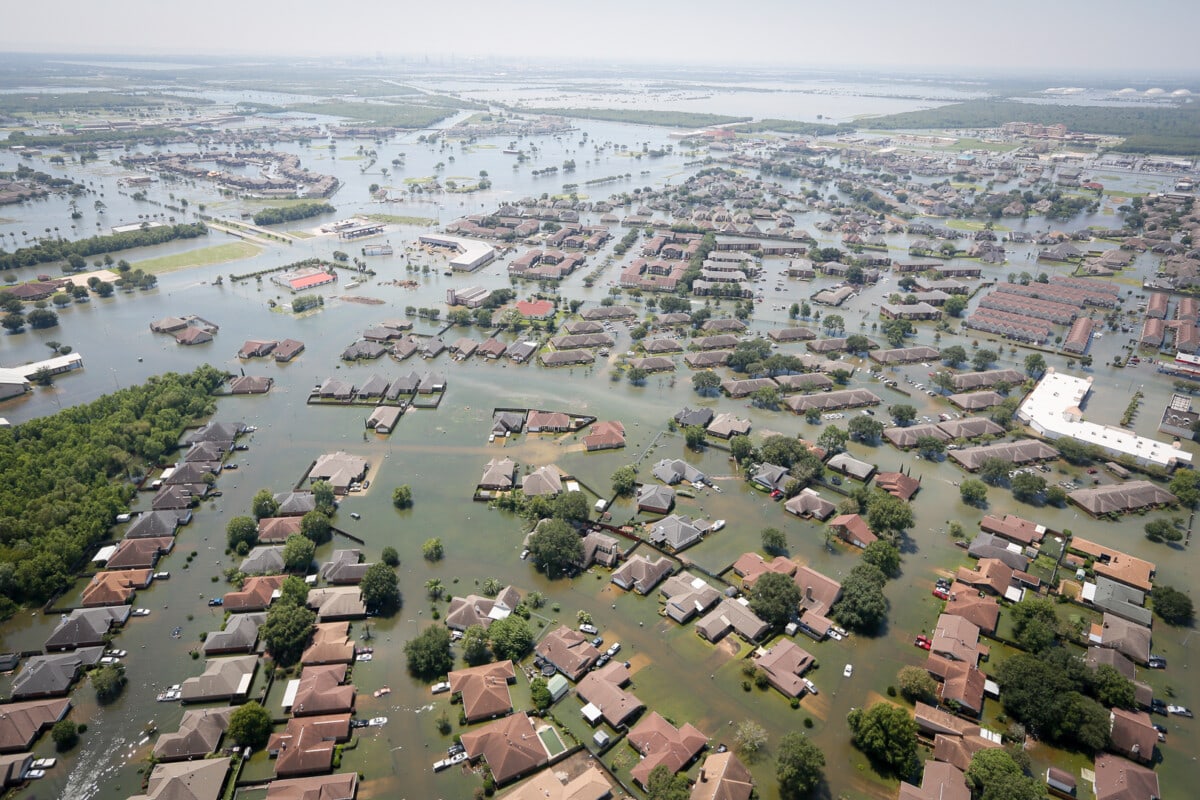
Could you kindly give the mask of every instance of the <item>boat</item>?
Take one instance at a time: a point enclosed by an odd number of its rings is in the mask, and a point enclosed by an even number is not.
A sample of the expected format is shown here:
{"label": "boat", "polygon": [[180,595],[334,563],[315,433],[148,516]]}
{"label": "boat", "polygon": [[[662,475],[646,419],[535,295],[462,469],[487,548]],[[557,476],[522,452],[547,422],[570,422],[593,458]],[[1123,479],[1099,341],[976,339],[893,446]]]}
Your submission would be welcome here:
{"label": "boat", "polygon": [[717,519],[712,525],[710,529],[711,532],[717,532],[723,529],[726,524],[726,520],[722,519]]}
{"label": "boat", "polygon": [[380,727],[388,723],[388,718],[385,716],[378,716],[370,719],[368,723],[369,727]]}
{"label": "boat", "polygon": [[157,702],[169,702],[181,699],[181,685],[173,685],[158,694],[156,698]]}
{"label": "boat", "polygon": [[391,689],[387,686],[384,686],[374,692],[373,693],[373,697],[378,698],[385,696],[391,693]]}

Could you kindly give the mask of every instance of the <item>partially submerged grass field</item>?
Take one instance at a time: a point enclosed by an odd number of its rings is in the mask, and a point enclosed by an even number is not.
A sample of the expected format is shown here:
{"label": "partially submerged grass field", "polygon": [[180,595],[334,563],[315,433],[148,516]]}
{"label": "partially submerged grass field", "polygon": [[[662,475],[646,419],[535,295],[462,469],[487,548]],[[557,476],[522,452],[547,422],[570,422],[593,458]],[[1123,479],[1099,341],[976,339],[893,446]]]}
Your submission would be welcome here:
{"label": "partially submerged grass field", "polygon": [[386,224],[395,224],[424,226],[436,224],[436,219],[416,216],[394,215],[377,213],[367,215],[369,220]]}
{"label": "partially submerged grass field", "polygon": [[145,260],[133,263],[134,267],[150,273],[160,274],[187,268],[225,263],[255,256],[262,251],[262,247],[246,242],[241,241],[227,243]]}

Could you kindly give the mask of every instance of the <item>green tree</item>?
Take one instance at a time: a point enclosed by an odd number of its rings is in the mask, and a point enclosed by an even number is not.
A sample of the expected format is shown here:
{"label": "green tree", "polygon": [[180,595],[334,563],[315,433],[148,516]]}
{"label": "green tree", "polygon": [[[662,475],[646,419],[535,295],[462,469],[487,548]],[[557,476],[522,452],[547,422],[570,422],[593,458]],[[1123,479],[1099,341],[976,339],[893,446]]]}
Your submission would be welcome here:
{"label": "green tree", "polygon": [[252,700],[236,708],[229,718],[226,734],[238,747],[248,747],[254,750],[262,749],[266,745],[272,729],[272,719],[269,712],[257,701]]}
{"label": "green tree", "polygon": [[683,429],[686,447],[694,451],[698,451],[703,450],[707,443],[705,428],[697,425],[693,426],[685,426]]}
{"label": "green tree", "polygon": [[1069,499],[1069,495],[1063,488],[1056,485],[1051,485],[1046,488],[1045,495],[1045,499],[1048,504],[1058,507],[1064,507],[1067,503]]}
{"label": "green tree", "polygon": [[309,591],[309,587],[305,580],[297,576],[289,575],[284,580],[280,588],[280,595],[278,600],[293,605],[305,606],[307,602],[307,596]]}
{"label": "green tree", "polygon": [[44,329],[56,327],[59,321],[57,314],[49,309],[42,309],[38,308],[29,312],[27,316],[27,320],[32,329]]}
{"label": "green tree", "polygon": [[98,702],[103,705],[111,702],[119,696],[126,683],[125,667],[120,664],[111,664],[100,667],[90,673],[90,680]]}
{"label": "green tree", "polygon": [[363,603],[369,611],[374,611],[384,615],[389,615],[400,607],[401,597],[398,585],[398,579],[394,569],[381,562],[376,562],[367,568],[360,583],[360,587]]}
{"label": "green tree", "polygon": [[964,348],[958,345],[953,345],[942,349],[940,353],[941,360],[952,367],[956,367],[967,360],[968,356]]}
{"label": "green tree", "polygon": [[520,616],[513,614],[503,619],[494,621],[487,631],[492,650],[499,660],[509,659],[515,662],[520,660],[532,650],[534,643],[534,636],[527,622]]}
{"label": "green tree", "polygon": [[853,568],[842,584],[842,594],[831,610],[832,617],[847,628],[866,634],[872,634],[878,631],[886,619],[889,608],[889,602],[883,592],[887,577],[874,565],[861,563]]}
{"label": "green tree", "polygon": [[759,577],[750,591],[750,607],[756,615],[769,624],[777,628],[783,627],[797,612],[801,597],[799,588],[791,578],[782,574],[769,572]]}
{"label": "green tree", "polygon": [[447,674],[453,667],[454,662],[450,647],[450,632],[445,626],[438,624],[430,626],[405,644],[405,651],[408,671],[415,676],[426,681],[432,681]]}
{"label": "green tree", "polygon": [[740,464],[745,462],[753,457],[753,446],[748,436],[742,435],[736,435],[731,437],[729,441],[730,451],[735,460]]}
{"label": "green tree", "polygon": [[231,519],[226,528],[228,546],[232,549],[237,550],[240,544],[245,544],[247,548],[251,546],[258,540],[258,527],[256,522],[253,518],[246,516],[239,516]]}
{"label": "green tree", "polygon": [[880,770],[903,778],[913,775],[918,768],[917,753],[917,726],[915,721],[904,709],[886,702],[878,702],[866,709],[855,709],[846,717],[852,734],[852,743],[870,759]]}
{"label": "green tree", "polygon": [[644,385],[649,374],[646,369],[639,367],[630,367],[626,373],[626,377],[630,384],[637,386]]}
{"label": "green tree", "polygon": [[976,351],[971,359],[972,366],[978,371],[982,371],[986,369],[995,362],[998,356],[995,352],[989,349],[983,348]]}
{"label": "green tree", "polygon": [[937,437],[927,435],[923,435],[918,437],[915,443],[916,450],[922,457],[933,461],[945,451],[945,444]]}
{"label": "green tree", "polygon": [[1155,542],[1172,541],[1170,542],[1180,541],[1183,537],[1183,532],[1170,522],[1163,519],[1155,519],[1145,524],[1144,529],[1146,537],[1151,541]]}
{"label": "green tree", "polygon": [[265,644],[267,651],[279,666],[288,667],[298,661],[311,634],[316,620],[316,614],[304,606],[296,603],[285,601],[281,598],[271,604],[265,620],[258,633]]}
{"label": "green tree", "polygon": [[761,752],[765,748],[768,738],[767,730],[754,720],[745,719],[735,727],[734,740],[737,755],[750,764],[756,761]]}
{"label": "green tree", "polygon": [[1024,502],[1036,502],[1046,490],[1046,481],[1042,476],[1026,472],[1020,472],[1011,479],[1012,494],[1015,498]]}
{"label": "green tree", "polygon": [[818,438],[817,445],[831,454],[840,452],[844,449],[849,436],[847,432],[835,425],[829,425],[823,429],[821,434]]}
{"label": "green tree", "polygon": [[1011,464],[1003,459],[995,457],[990,457],[983,461],[978,472],[981,479],[986,483],[994,486],[1002,484],[1008,479],[1008,473],[1011,468]]}
{"label": "green tree", "polygon": [[870,349],[871,343],[867,337],[861,334],[851,334],[846,339],[846,350],[851,353],[858,354],[865,353]]}
{"label": "green tree", "polygon": [[278,504],[274,499],[273,493],[268,489],[264,489],[259,490],[254,496],[252,503],[252,512],[255,518],[260,520],[264,518],[273,517],[278,513]]}
{"label": "green tree", "polygon": [[827,330],[833,333],[840,333],[845,331],[845,322],[843,316],[836,314],[829,314],[824,318],[823,327]]}
{"label": "green tree", "polygon": [[782,555],[787,553],[787,540],[785,534],[776,528],[772,527],[768,527],[763,530],[761,534],[763,550],[772,555]]}
{"label": "green tree", "polygon": [[555,518],[570,523],[586,523],[590,515],[590,506],[586,495],[582,492],[565,492],[555,497],[552,503],[552,513]]}
{"label": "green tree", "polygon": [[894,531],[898,533],[912,527],[914,520],[911,505],[891,495],[881,491],[877,491],[871,495],[867,513],[867,520],[870,527],[874,532]]}
{"label": "green tree", "polygon": [[323,480],[318,480],[313,483],[311,487],[316,508],[328,516],[332,516],[337,506],[335,493],[331,484]]}
{"label": "green tree", "polygon": [[1047,599],[1034,597],[1012,606],[1009,612],[1013,622],[1014,638],[1020,647],[1028,652],[1039,653],[1051,647],[1056,643],[1059,633],[1058,620],[1053,603]]}
{"label": "green tree", "polygon": [[54,742],[58,752],[65,752],[75,747],[79,740],[79,728],[75,723],[68,719],[64,719],[54,724],[51,730],[51,737]]}
{"label": "green tree", "polygon": [[381,552],[381,561],[391,567],[397,567],[400,563],[399,555],[395,547],[388,545],[390,546],[385,546]]}
{"label": "green tree", "polygon": [[960,295],[953,295],[945,301],[943,308],[949,316],[957,318],[961,316],[968,304],[968,300],[964,297]]}
{"label": "green tree", "polygon": [[897,682],[901,695],[911,702],[917,702],[936,703],[938,685],[926,669],[912,665],[901,668],[897,674]]}
{"label": "green tree", "polygon": [[1178,469],[1168,486],[1169,491],[1177,497],[1181,505],[1193,508],[1200,499],[1200,473],[1190,469]]}
{"label": "green tree", "polygon": [[1102,663],[1091,676],[1089,691],[1101,705],[1111,708],[1116,707],[1132,710],[1136,707],[1134,683],[1124,676],[1113,667]]}
{"label": "green tree", "polygon": [[1193,603],[1189,595],[1168,585],[1155,586],[1151,599],[1154,613],[1169,624],[1174,625],[1185,626],[1190,624],[1194,614]]}
{"label": "green tree", "polygon": [[395,508],[400,509],[404,509],[411,508],[413,504],[412,488],[407,484],[398,486],[393,491],[392,498],[392,502]]}
{"label": "green tree", "polygon": [[897,425],[906,426],[910,424],[916,419],[917,413],[914,406],[907,404],[896,404],[889,407],[889,412]]}
{"label": "green tree", "polygon": [[652,770],[647,778],[646,791],[646,800],[687,800],[690,796],[690,786],[686,773],[672,774],[665,764],[660,764]]}
{"label": "green tree", "polygon": [[315,544],[305,536],[300,534],[292,534],[286,541],[282,553],[285,569],[290,572],[306,572],[311,564],[315,555]]}
{"label": "green tree", "polygon": [[631,465],[626,465],[615,470],[612,476],[612,488],[615,495],[624,497],[632,495],[636,489],[637,477],[637,470],[635,466]]}
{"label": "green tree", "polygon": [[975,753],[966,772],[967,784],[972,790],[972,797],[978,800],[1044,800],[1045,792],[1040,782],[1033,778],[1026,776],[1007,750],[1000,748],[986,748]]}
{"label": "green tree", "polygon": [[536,567],[550,578],[556,578],[575,570],[583,555],[582,541],[571,525],[556,519],[541,523],[529,542],[530,555]]}
{"label": "green tree", "polygon": [[754,391],[750,396],[751,402],[755,407],[772,410],[777,409],[782,401],[778,390],[772,387],[765,386]]}
{"label": "green tree", "polygon": [[301,522],[301,533],[317,545],[324,544],[332,539],[332,528],[330,520],[323,512],[315,509],[303,515]]}
{"label": "green tree", "polygon": [[24,314],[18,311],[10,311],[0,321],[0,325],[10,332],[15,333],[20,332],[24,328],[26,321]]}
{"label": "green tree", "polygon": [[534,678],[530,683],[531,699],[535,708],[539,711],[544,711],[550,707],[553,703],[553,696],[549,690],[546,679],[539,676]]}
{"label": "green tree", "polygon": [[848,423],[847,431],[851,439],[865,443],[873,443],[878,441],[884,430],[884,424],[869,416],[860,415],[855,417]]}
{"label": "green tree", "polygon": [[463,660],[470,666],[476,666],[490,662],[493,658],[488,643],[488,634],[482,625],[476,624],[468,627],[464,632],[462,642]]}
{"label": "green tree", "polygon": [[446,588],[441,579],[435,577],[426,580],[425,587],[428,597],[435,602],[441,599],[446,594]]}
{"label": "green tree", "polygon": [[899,549],[893,544],[885,539],[878,539],[870,544],[863,550],[861,558],[864,562],[875,566],[888,578],[896,578],[900,575],[901,558]]}
{"label": "green tree", "polygon": [[440,538],[430,538],[425,541],[422,546],[422,553],[425,560],[432,562],[440,561],[444,556],[444,549]]}
{"label": "green tree", "polygon": [[720,387],[722,380],[716,373],[711,370],[703,370],[692,375],[692,384],[695,391],[702,395],[713,395]]}
{"label": "green tree", "polygon": [[824,778],[825,758],[820,749],[802,733],[793,730],[782,737],[777,748],[776,765],[776,775],[779,785],[780,795],[783,800],[802,800],[812,795]]}
{"label": "green tree", "polygon": [[1044,374],[1047,368],[1046,362],[1043,356],[1038,353],[1032,353],[1025,358],[1024,365],[1026,374],[1033,378],[1037,378]]}
{"label": "green tree", "polygon": [[966,479],[961,482],[960,487],[960,496],[963,502],[969,505],[980,507],[986,506],[987,500],[987,485],[981,481],[976,479]]}

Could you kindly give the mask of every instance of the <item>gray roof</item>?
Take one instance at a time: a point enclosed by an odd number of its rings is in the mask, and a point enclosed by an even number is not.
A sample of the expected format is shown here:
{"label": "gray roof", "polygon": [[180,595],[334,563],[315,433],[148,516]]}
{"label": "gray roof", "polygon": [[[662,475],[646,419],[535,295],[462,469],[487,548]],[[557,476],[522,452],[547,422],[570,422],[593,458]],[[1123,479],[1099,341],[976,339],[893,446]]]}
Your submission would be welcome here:
{"label": "gray roof", "polygon": [[1095,584],[1095,591],[1092,603],[1095,607],[1114,614],[1132,622],[1148,627],[1152,625],[1152,615],[1150,610],[1143,607],[1145,594],[1139,590],[1114,581],[1102,576],[1097,576]]}
{"label": "gray roof", "polygon": [[316,508],[316,501],[312,492],[305,491],[276,493],[273,498],[278,505],[278,516],[301,516]]}
{"label": "gray roof", "polygon": [[243,650],[248,652],[253,650],[257,642],[259,628],[266,620],[265,612],[250,613],[230,615],[224,629],[219,631],[211,632],[206,636],[202,648],[205,654],[210,654]]}
{"label": "gray roof", "polygon": [[210,709],[199,709],[185,711],[177,731],[161,735],[154,746],[153,755],[159,761],[173,761],[202,757],[215,751],[228,725],[229,719],[235,709],[231,707]]}
{"label": "gray roof", "polygon": [[321,566],[320,576],[329,583],[346,584],[358,584],[367,570],[373,564],[361,561],[361,551],[357,549],[340,549],[334,551],[330,560]]}
{"label": "gray roof", "polygon": [[245,696],[248,691],[254,674],[257,668],[257,655],[246,655],[227,658],[210,659],[206,662],[204,672],[199,676],[187,679],[182,684],[182,702],[199,702]]}
{"label": "gray roof", "polygon": [[998,559],[1014,570],[1026,571],[1030,560],[1020,552],[1009,548],[1009,544],[1006,540],[989,533],[981,532],[970,543],[968,552],[971,557],[978,558],[993,558]]}
{"label": "gray roof", "polygon": [[661,520],[652,527],[647,539],[653,544],[665,545],[675,550],[681,550],[699,541],[706,529],[694,524],[690,516],[673,514]]}
{"label": "gray roof", "polygon": [[682,480],[694,483],[706,480],[706,475],[696,468],[681,459],[663,459],[654,466],[652,473],[658,480],[671,485],[678,483]]}
{"label": "gray roof", "polygon": [[1167,505],[1176,502],[1175,496],[1168,491],[1148,481],[1140,480],[1117,484],[1077,490],[1069,493],[1070,499],[1089,513],[1095,515],[1133,510],[1160,505]]}
{"label": "gray roof", "polygon": [[[173,535],[181,521],[179,512],[172,510],[156,510],[142,513],[135,518],[127,530],[124,538],[153,538]],[[185,518],[190,519],[190,513],[185,515]]]}
{"label": "gray roof", "polygon": [[73,651],[31,657],[25,661],[23,669],[13,680],[11,695],[15,699],[66,694],[82,667],[95,665],[103,655],[104,646],[80,647]]}
{"label": "gray roof", "polygon": [[1021,440],[1014,442],[1000,442],[989,445],[965,448],[950,452],[949,457],[969,470],[977,470],[989,459],[995,458],[1014,464],[1023,464],[1052,459],[1058,457],[1058,450],[1038,440]]}
{"label": "gray roof", "polygon": [[245,575],[272,575],[282,573],[284,568],[283,546],[259,546],[253,547],[238,569]]}
{"label": "gray roof", "polygon": [[85,608],[75,609],[63,618],[44,644],[45,650],[50,651],[75,649],[80,647],[104,645],[104,636],[111,628],[125,623],[130,616],[131,607],[127,605],[119,605],[97,608]]}
{"label": "gray roof", "polygon": [[709,408],[693,409],[686,406],[674,416],[675,421],[682,426],[707,426],[714,416],[714,412]]}
{"label": "gray roof", "polygon": [[674,564],[665,556],[653,561],[637,553],[612,573],[611,579],[613,583],[626,590],[633,590],[643,595],[647,594],[671,572]]}
{"label": "gray roof", "polygon": [[763,463],[752,477],[751,480],[769,490],[773,490],[782,489],[784,484],[789,474],[788,469],[781,466],[768,463]]}
{"label": "gray roof", "polygon": [[874,465],[854,457],[843,451],[831,457],[826,463],[829,468],[860,480],[867,480],[875,470]]}

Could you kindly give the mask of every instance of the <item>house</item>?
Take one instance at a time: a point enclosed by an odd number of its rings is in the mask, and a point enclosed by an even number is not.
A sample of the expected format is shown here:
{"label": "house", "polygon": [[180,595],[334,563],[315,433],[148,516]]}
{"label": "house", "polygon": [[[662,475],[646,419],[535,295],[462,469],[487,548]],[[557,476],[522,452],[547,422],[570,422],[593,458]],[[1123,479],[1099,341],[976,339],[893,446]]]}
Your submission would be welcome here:
{"label": "house", "polygon": [[315,390],[317,396],[325,400],[336,400],[346,402],[351,400],[355,392],[356,388],[353,384],[332,378],[327,378]]}
{"label": "house", "polygon": [[951,764],[964,771],[968,768],[974,755],[981,750],[1002,747],[1002,738],[1000,734],[983,728],[977,724],[938,707],[918,702],[915,709],[915,718],[920,732],[934,740],[934,760]]}
{"label": "house", "polygon": [[1143,606],[1145,595],[1142,591],[1101,576],[1094,582],[1084,582],[1081,600],[1102,611],[1108,612],[1144,627],[1150,627],[1152,623],[1151,611]]}
{"label": "house", "polygon": [[870,529],[865,519],[857,514],[844,514],[836,517],[828,522],[830,529],[840,538],[847,543],[860,548],[864,548],[879,538]]}
{"label": "house", "polygon": [[470,760],[483,759],[497,784],[503,785],[531,772],[548,763],[549,756],[529,716],[524,713],[517,713],[463,733],[460,740]]}
{"label": "house", "polygon": [[161,734],[153,749],[153,758],[159,762],[179,761],[203,758],[217,751],[220,741],[228,726],[229,719],[235,708],[228,706],[220,708],[185,710],[176,732]]}
{"label": "house", "polygon": [[813,656],[788,639],[780,639],[770,648],[759,652],[753,659],[756,665],[766,674],[768,682],[785,696],[794,698],[802,695],[807,689],[802,677],[815,662]]}
{"label": "house", "polygon": [[117,627],[128,621],[132,608],[126,605],[76,609],[63,616],[60,622],[44,643],[44,650],[49,653],[58,651],[73,650],[83,647],[91,647],[107,645],[107,636]]}
{"label": "house", "polygon": [[980,630],[978,626],[961,617],[944,613],[939,616],[935,629],[930,650],[931,654],[941,656],[949,660],[974,665],[978,662],[981,656],[987,657],[988,648],[979,644]]}
{"label": "house", "polygon": [[306,491],[290,491],[275,494],[273,498],[277,508],[276,515],[282,517],[302,517],[309,512],[316,509],[316,500],[312,492]]}
{"label": "house", "polygon": [[836,510],[835,504],[823,498],[814,490],[810,488],[805,488],[799,493],[785,502],[785,510],[802,518],[814,518],[820,520],[828,519]]}
{"label": "house", "polygon": [[669,485],[674,485],[683,481],[693,484],[704,482],[707,478],[705,474],[681,459],[664,459],[655,464],[652,470],[652,475],[659,480]]}
{"label": "house", "polygon": [[275,776],[280,777],[292,777],[327,772],[333,767],[336,746],[349,740],[351,715],[346,713],[317,716],[294,717],[289,719],[284,730],[271,735],[267,744],[267,753],[275,758]]}
{"label": "house", "polygon": [[201,648],[206,657],[239,652],[254,652],[257,644],[259,629],[266,619],[266,614],[262,612],[255,613],[231,614],[228,618],[224,629],[209,633],[205,638]]}
{"label": "house", "polygon": [[585,703],[583,715],[593,723],[602,719],[615,729],[624,725],[633,717],[640,713],[645,706],[637,697],[623,689],[631,680],[630,669],[624,663],[614,660],[602,667],[587,674],[578,684],[576,692]]}
{"label": "house", "polygon": [[1099,625],[1093,624],[1089,633],[1089,642],[1114,649],[1136,663],[1144,665],[1149,661],[1151,639],[1151,629],[1121,618],[1109,612],[1105,612]]}
{"label": "house", "polygon": [[310,590],[307,599],[308,608],[316,611],[320,622],[350,619],[359,619],[368,615],[359,586],[331,586]]}
{"label": "house", "polygon": [[1093,787],[1096,800],[1159,800],[1162,796],[1157,775],[1153,770],[1116,755],[1101,753],[1095,757]]}
{"label": "house", "polygon": [[257,655],[247,655],[227,658],[207,659],[204,672],[199,676],[186,679],[181,686],[181,699],[182,703],[220,701],[224,700],[241,701],[247,697],[258,665]]}
{"label": "house", "polygon": [[985,532],[996,535],[1025,547],[1038,544],[1042,541],[1048,530],[1045,526],[1008,513],[1001,518],[991,514],[984,516],[980,524],[981,529]]}
{"label": "house", "polygon": [[675,551],[683,550],[699,541],[708,528],[707,524],[698,521],[694,522],[690,516],[686,515],[673,514],[660,520],[651,527],[647,539],[650,543],[670,548]]}
{"label": "house", "polygon": [[239,571],[245,575],[272,575],[282,573],[284,569],[283,546],[257,546],[252,548],[239,567]]}
{"label": "house", "polygon": [[277,596],[286,576],[278,575],[271,576],[255,576],[247,578],[244,582],[240,590],[226,593],[223,597],[223,607],[225,611],[233,613],[264,611]]}
{"label": "house", "polygon": [[664,765],[670,774],[678,772],[695,759],[707,744],[707,737],[688,722],[678,729],[655,711],[650,711],[629,733],[627,738],[630,744],[643,758],[632,768],[631,775],[638,784],[646,789],[650,773],[659,765]]}
{"label": "house", "polygon": [[536,647],[534,651],[572,681],[578,681],[600,656],[599,650],[593,646],[585,635],[564,625],[545,635]]}
{"label": "house", "polygon": [[863,482],[867,481],[875,471],[874,465],[851,456],[844,451],[833,456],[826,462],[826,466],[834,471]]}
{"label": "house", "polygon": [[673,418],[680,427],[694,426],[707,427],[714,417],[714,412],[710,409],[705,408],[699,409],[692,409],[688,407],[683,407],[685,408],[676,413]]}
{"label": "house", "polygon": [[668,486],[664,486],[649,484],[642,484],[637,487],[636,502],[638,511],[646,511],[651,513],[668,514],[675,504],[675,491]]}
{"label": "house", "polygon": [[1144,711],[1129,711],[1119,708],[1113,708],[1110,713],[1110,740],[1109,749],[1114,753],[1144,764],[1153,764],[1158,733],[1149,714]]}
{"label": "house", "polygon": [[0,753],[7,754],[29,750],[42,732],[64,718],[72,706],[69,698],[57,698],[8,703],[0,705]]}
{"label": "house", "polygon": [[302,665],[350,664],[354,661],[356,653],[354,643],[350,636],[350,622],[342,621],[318,623],[315,627],[311,642],[302,655],[300,661]]}
{"label": "house", "polygon": [[305,343],[292,339],[284,339],[279,342],[274,349],[274,357],[277,362],[285,363],[289,362],[301,353],[305,348]]}
{"label": "house", "polygon": [[603,421],[595,424],[589,434],[582,439],[588,453],[601,450],[621,448],[625,446],[625,430],[623,424],[618,421]]}
{"label": "house", "polygon": [[353,800],[357,796],[358,780],[358,772],[349,772],[320,776],[320,775],[272,781],[268,784],[264,800]]}
{"label": "house", "polygon": [[349,585],[360,583],[366,571],[374,564],[362,561],[361,551],[357,549],[340,549],[334,551],[329,561],[322,565],[319,573],[322,579],[331,584]]}
{"label": "house", "polygon": [[787,483],[791,479],[787,468],[769,463],[762,463],[751,478],[751,482],[769,492],[782,491]]}
{"label": "house", "polygon": [[841,596],[841,583],[807,566],[798,566],[792,576],[793,581],[801,592],[799,625],[801,630],[819,641],[826,637],[833,626],[828,617],[831,608]]}
{"label": "house", "polygon": [[513,710],[508,685],[515,682],[515,672],[511,659],[448,672],[448,679],[451,693],[460,695],[464,715],[469,723],[504,715]]}
{"label": "house", "polygon": [[515,487],[516,464],[512,459],[506,458],[490,459],[485,466],[485,470],[478,484],[480,489],[495,491],[508,491]]}
{"label": "house", "polygon": [[642,595],[648,595],[673,569],[672,561],[664,556],[654,561],[638,553],[628,560],[612,573],[611,582],[626,590],[633,590]]}
{"label": "house", "polygon": [[179,512],[175,510],[162,510],[145,512],[137,516],[126,531],[124,539],[145,538],[158,538],[174,535],[177,527],[190,521],[191,517],[191,511]]}
{"label": "house", "polygon": [[1157,567],[1152,563],[1079,537],[1073,537],[1068,545],[1069,550],[1083,554],[1093,561],[1093,570],[1096,574],[1144,592],[1151,592],[1152,582]]}
{"label": "house", "polygon": [[[994,634],[1000,616],[1000,608],[996,599],[965,584],[955,581],[950,588],[945,610],[946,614],[959,617],[978,627],[981,632],[990,635]],[[1015,592],[1019,597],[1022,592],[1018,587]]]}
{"label": "house", "polygon": [[961,713],[966,713],[976,717],[981,714],[984,700],[986,677],[974,664],[956,662],[938,655],[931,653],[927,661],[927,670],[935,677],[942,681],[939,691],[939,696],[942,702],[956,709]]}
{"label": "house", "polygon": [[[500,796],[500,800],[605,800],[613,796],[613,788],[603,771],[590,764],[580,773],[568,779],[568,773],[551,769],[542,770],[508,792]],[[267,800],[274,800],[268,796]]]}
{"label": "house", "polygon": [[756,615],[749,607],[748,602],[743,599],[732,599],[727,597],[720,600],[716,607],[696,623],[696,630],[699,635],[710,642],[716,642],[731,632],[735,632],[744,640],[751,643],[758,641],[768,632],[770,626]]}
{"label": "house", "polygon": [[104,571],[96,574],[84,589],[82,595],[82,606],[90,607],[127,604],[134,596],[138,590],[148,588],[154,573],[148,569],[132,569],[130,570]]}
{"label": "house", "polygon": [[921,787],[901,781],[898,800],[971,800],[972,794],[967,784],[964,771],[950,764],[936,761],[926,761]]}
{"label": "house", "polygon": [[914,479],[909,475],[902,472],[878,472],[875,477],[875,485],[898,499],[908,502],[919,490],[921,485],[920,479]]}
{"label": "house", "polygon": [[793,576],[798,568],[796,563],[785,557],[777,557],[767,562],[759,553],[749,552],[739,557],[734,563],[732,568],[736,575],[742,578],[742,588],[748,592],[753,586],[759,576],[768,572],[774,572],[787,575],[789,577]]}
{"label": "house", "polygon": [[718,415],[711,421],[706,430],[709,435],[724,439],[729,439],[736,435],[748,435],[751,429],[751,422],[737,417],[731,413],[726,412]]}
{"label": "house", "polygon": [[567,413],[536,410],[531,410],[528,414],[526,420],[526,429],[528,433],[558,433],[570,431],[573,427],[571,418]]}
{"label": "house", "polygon": [[48,697],[67,694],[83,668],[95,666],[104,654],[104,646],[78,647],[72,651],[33,656],[25,660],[23,667],[13,680],[10,694],[12,699],[19,700]]}
{"label": "house", "polygon": [[753,776],[733,752],[728,751],[709,754],[701,767],[690,796],[690,800],[748,800],[753,796],[754,790]]}
{"label": "house", "polygon": [[289,682],[283,703],[295,717],[350,713],[355,710],[356,690],[354,684],[346,684],[347,664],[305,665],[298,679]]}
{"label": "house", "polygon": [[369,465],[367,459],[340,451],[321,455],[309,471],[308,478],[310,484],[320,480],[330,484],[336,494],[346,494],[351,484],[360,482],[366,475]]}
{"label": "house", "polygon": [[127,800],[177,800],[182,797],[188,800],[217,800],[224,796],[225,782],[230,769],[231,761],[229,757],[155,764],[145,785],[145,793],[132,795]]}
{"label": "house", "polygon": [[1024,571],[1028,568],[1029,558],[1024,555],[1021,547],[991,534],[981,532],[969,543],[968,554],[975,559],[990,558],[998,559],[1014,570]]}
{"label": "house", "polygon": [[494,599],[472,594],[462,597],[453,597],[445,617],[445,624],[453,630],[464,631],[473,625],[479,625],[487,629],[493,621],[508,617],[520,602],[520,595],[514,587],[508,585]]}
{"label": "house", "polygon": [[117,545],[117,550],[107,559],[106,566],[109,570],[152,569],[157,563],[160,557],[169,553],[175,544],[173,536],[126,538]]}
{"label": "house", "polygon": [[564,488],[563,480],[569,476],[555,465],[545,465],[522,477],[521,489],[525,495],[531,497],[535,496],[554,497],[561,493]]}
{"label": "house", "polygon": [[681,624],[686,623],[696,615],[704,613],[721,598],[721,593],[702,579],[685,570],[665,580],[660,589],[660,594],[665,600],[665,611],[668,617]]}
{"label": "house", "polygon": [[596,531],[589,531],[582,539],[583,551],[578,567],[582,570],[596,563],[612,568],[618,561],[621,553],[619,541],[615,537]]}
{"label": "house", "polygon": [[175,333],[175,339],[178,344],[189,346],[197,345],[207,343],[213,341],[213,334],[199,327],[187,327]]}

